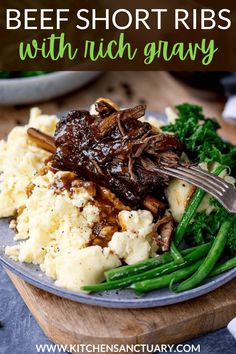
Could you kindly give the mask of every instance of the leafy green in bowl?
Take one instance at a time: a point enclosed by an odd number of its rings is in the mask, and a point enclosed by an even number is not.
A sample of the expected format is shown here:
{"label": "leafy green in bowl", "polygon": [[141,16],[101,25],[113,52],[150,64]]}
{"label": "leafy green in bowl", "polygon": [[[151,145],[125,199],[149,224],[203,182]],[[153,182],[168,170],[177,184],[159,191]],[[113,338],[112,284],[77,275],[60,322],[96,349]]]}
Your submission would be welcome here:
{"label": "leafy green in bowl", "polygon": [[17,78],[30,77],[44,75],[48,73],[48,71],[0,71],[0,79],[6,79]]}

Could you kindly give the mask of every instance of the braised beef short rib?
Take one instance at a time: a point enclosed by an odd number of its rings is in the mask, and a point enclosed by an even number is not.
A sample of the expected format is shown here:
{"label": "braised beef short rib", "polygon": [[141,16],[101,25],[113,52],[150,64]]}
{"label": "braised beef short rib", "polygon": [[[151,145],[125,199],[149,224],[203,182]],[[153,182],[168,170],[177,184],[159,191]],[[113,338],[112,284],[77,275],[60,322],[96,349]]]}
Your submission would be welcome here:
{"label": "braised beef short rib", "polygon": [[139,120],[145,113],[146,105],[139,105],[130,109],[120,110],[108,100],[100,100],[95,103],[96,114],[91,114],[87,111],[73,110],[58,123],[55,135],[56,150],[53,160],[53,166],[61,170],[75,171],[79,177],[91,181],[108,188],[127,205],[136,209],[142,206],[146,195],[152,195],[160,198],[164,196],[163,189],[169,182],[169,177],[154,171],[155,167],[164,162],[172,166],[176,165],[182,152],[182,144],[172,135],[155,131],[150,124]]}

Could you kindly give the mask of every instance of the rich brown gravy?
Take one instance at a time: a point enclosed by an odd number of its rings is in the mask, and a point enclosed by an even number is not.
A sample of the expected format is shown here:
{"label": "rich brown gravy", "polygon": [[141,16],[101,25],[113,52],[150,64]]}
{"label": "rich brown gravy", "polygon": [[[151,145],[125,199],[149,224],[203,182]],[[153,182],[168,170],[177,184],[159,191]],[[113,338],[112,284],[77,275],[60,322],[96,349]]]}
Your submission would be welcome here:
{"label": "rich brown gravy", "polygon": [[110,242],[112,237],[115,232],[120,231],[121,228],[118,221],[118,215],[121,210],[130,210],[126,206],[121,203],[118,198],[115,197],[113,193],[106,189],[98,186],[96,186],[96,194],[95,205],[99,208],[100,212],[100,221],[96,223],[93,227],[93,233],[89,245],[98,245],[102,247],[106,247],[109,242]]}
{"label": "rich brown gravy", "polygon": [[64,190],[67,190],[70,195],[72,196],[74,188],[78,188],[82,187],[86,189],[90,195],[94,197],[93,203],[100,211],[99,215],[100,221],[95,223],[92,230],[93,230],[88,246],[97,245],[102,247],[106,247],[115,232],[120,230],[120,226],[118,220],[118,213],[122,210],[129,210],[116,196],[107,189],[99,186],[92,182],[83,181],[78,178],[75,173],[71,172],[66,172],[64,175],[54,182],[52,186],[54,193],[59,194]]}

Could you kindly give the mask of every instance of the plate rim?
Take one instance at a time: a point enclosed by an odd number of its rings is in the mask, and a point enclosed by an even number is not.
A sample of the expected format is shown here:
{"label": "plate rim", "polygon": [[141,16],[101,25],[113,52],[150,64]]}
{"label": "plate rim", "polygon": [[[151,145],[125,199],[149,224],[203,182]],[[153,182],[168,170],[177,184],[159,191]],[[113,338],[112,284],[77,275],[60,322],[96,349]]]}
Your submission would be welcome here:
{"label": "plate rim", "polygon": [[0,254],[0,262],[4,268],[6,268],[20,278],[29,284],[54,295],[81,303],[101,307],[127,309],[132,308],[139,309],[166,306],[183,302],[196,298],[211,292],[222,286],[232,280],[236,277],[236,267],[233,268],[215,277],[196,288],[180,293],[170,293],[170,295],[160,299],[139,297],[135,299],[121,299],[107,298],[92,295],[94,294],[85,294],[61,288],[53,284],[47,284],[22,271],[16,267],[18,262],[10,259],[8,261]]}

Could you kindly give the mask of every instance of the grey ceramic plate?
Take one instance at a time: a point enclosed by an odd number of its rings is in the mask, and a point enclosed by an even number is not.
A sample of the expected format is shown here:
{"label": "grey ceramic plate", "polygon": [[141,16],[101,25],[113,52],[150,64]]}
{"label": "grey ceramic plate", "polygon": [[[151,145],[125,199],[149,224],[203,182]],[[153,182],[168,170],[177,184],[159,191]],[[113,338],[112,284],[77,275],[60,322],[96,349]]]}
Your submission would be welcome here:
{"label": "grey ceramic plate", "polygon": [[[14,232],[8,228],[9,220],[7,219],[0,219],[0,260],[4,267],[8,269],[27,282],[39,288],[56,295],[78,302],[97,306],[115,308],[147,308],[167,305],[181,302],[192,299],[212,291],[231,280],[236,276],[236,268],[208,280],[200,286],[192,290],[177,294],[171,292],[167,289],[163,289],[151,292],[141,297],[136,296],[133,291],[126,289],[118,291],[112,291],[100,293],[88,294],[82,294],[65,290],[54,285],[54,282],[43,273],[41,272],[39,267],[31,264],[22,263],[16,262],[12,260],[4,254],[5,246],[10,246],[16,244],[13,240]],[[158,115],[159,118],[163,119],[163,115]]]}
{"label": "grey ceramic plate", "polygon": [[8,220],[3,218],[0,222],[0,260],[5,267],[27,282],[37,287],[53,294],[79,302],[98,306],[116,308],[146,308],[166,305],[180,302],[200,296],[209,292],[228,282],[236,276],[236,268],[224,273],[223,274],[209,280],[199,287],[183,293],[177,294],[171,292],[167,289],[163,289],[151,292],[141,297],[137,297],[132,291],[128,290],[112,291],[100,293],[88,294],[82,294],[65,290],[54,285],[53,281],[40,271],[39,267],[31,264],[15,262],[4,255],[4,246],[16,244],[13,240],[14,232],[8,228]]}
{"label": "grey ceramic plate", "polygon": [[61,96],[81,87],[88,83],[97,77],[101,73],[94,71],[67,71],[65,72],[53,72],[46,75],[43,75],[25,78],[7,79],[0,79],[0,105],[26,104],[39,102],[52,99]]}

